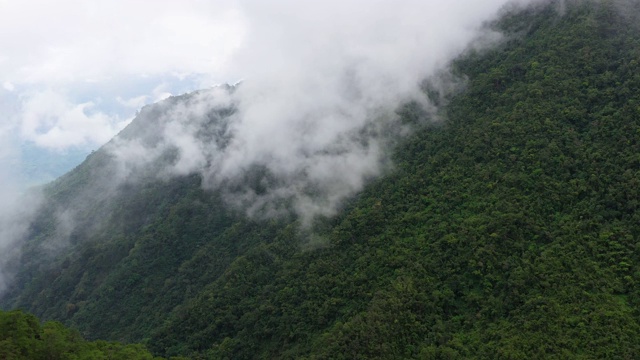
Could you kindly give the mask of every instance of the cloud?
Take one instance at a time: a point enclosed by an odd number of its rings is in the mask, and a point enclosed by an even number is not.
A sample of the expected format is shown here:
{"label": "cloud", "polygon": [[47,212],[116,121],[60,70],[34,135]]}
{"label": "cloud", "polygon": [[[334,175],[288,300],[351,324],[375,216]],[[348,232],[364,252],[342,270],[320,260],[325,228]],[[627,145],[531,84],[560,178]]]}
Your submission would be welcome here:
{"label": "cloud", "polygon": [[64,149],[70,146],[81,146],[105,143],[121,130],[131,120],[123,120],[111,117],[99,111],[95,111],[95,104],[91,102],[76,104],[71,103],[63,94],[51,90],[47,90],[24,96],[22,106],[20,130],[23,137],[42,147],[56,149]]}
{"label": "cloud", "polygon": [[[229,95],[220,87],[165,106],[163,112],[153,120],[158,129],[154,141],[126,140],[111,144],[109,148],[123,164],[121,174],[131,174],[146,163],[156,161],[169,149],[177,151],[176,161],[161,176],[197,173],[202,174],[206,188],[224,189],[228,201],[243,207],[252,215],[269,215],[283,212],[279,204],[290,204],[306,221],[316,215],[333,215],[344,199],[361,190],[366,182],[384,172],[389,166],[390,143],[397,137],[412,130],[399,122],[395,110],[403,102],[413,100],[431,107],[419,87],[424,79],[439,75],[439,81],[432,82],[445,91],[452,88],[453,77],[440,75],[449,62],[469,46],[489,46],[487,39],[495,41],[500,37],[482,27],[483,22],[491,19],[506,2],[502,0],[486,1],[481,4],[470,0],[461,0],[444,3],[433,1],[371,1],[365,5],[360,1],[322,2],[302,3],[291,1],[267,2],[246,0],[238,2],[237,10],[246,21],[247,27],[243,43],[223,69],[231,73],[241,73],[247,79]],[[212,122],[212,116],[233,108],[233,115]],[[218,139],[201,136],[206,132],[218,134]]]}
{"label": "cloud", "polygon": [[[22,97],[52,89],[65,94],[67,103],[82,112],[89,109],[112,118],[131,116],[134,109],[176,93],[174,85],[188,79],[192,89],[245,78],[253,83],[299,87],[302,82],[319,89],[335,80],[337,68],[352,77],[355,87],[377,87],[376,94],[399,97],[413,91],[416,74],[424,75],[445,62],[464,45],[475,31],[479,22],[492,14],[504,1],[495,0],[479,3],[468,0],[451,1],[444,5],[440,2],[407,0],[400,2],[377,0],[364,4],[356,0],[301,3],[288,0],[266,2],[257,0],[217,1],[190,0],[178,2],[163,0],[150,5],[143,1],[96,1],[62,0],[55,3],[42,0],[3,3],[0,15],[0,47],[4,50],[0,62],[0,80],[5,86],[19,92]],[[82,137],[76,132],[66,131],[53,127],[48,133],[39,133],[37,145],[62,148],[93,141],[97,147],[104,141],[103,137]],[[140,93],[122,94],[108,88],[130,89],[140,87]],[[161,83],[138,86],[150,78],[164,78]],[[34,131],[26,131],[26,140],[34,141]],[[403,72],[393,72],[392,68],[404,68]],[[165,87],[164,91],[158,92],[157,86]],[[371,97],[370,102],[381,100]]]}
{"label": "cloud", "polygon": [[20,180],[14,175],[13,170],[18,164],[19,154],[15,146],[11,128],[6,126],[0,126],[0,185],[0,197],[2,201],[0,205],[0,293],[4,290],[12,277],[15,266],[15,262],[19,257],[21,244],[32,220],[41,203],[41,195],[36,189],[24,194]]}
{"label": "cloud", "polygon": [[119,95],[116,99],[120,104],[128,108],[138,109],[148,103],[149,96],[145,95],[142,95],[127,99],[122,99]]}
{"label": "cloud", "polygon": [[17,265],[16,261],[19,259],[20,250],[20,246],[25,235],[26,235],[34,216],[42,201],[41,194],[34,190],[29,194],[22,194],[16,197],[15,186],[4,182],[5,178],[0,173],[0,180],[3,180],[3,187],[0,191],[0,196],[3,200],[3,205],[0,209],[0,293],[5,289],[13,274],[13,271]]}
{"label": "cloud", "polygon": [[0,69],[0,79],[16,83],[59,84],[80,81],[100,81],[125,75],[134,75],[211,73],[226,62],[229,54],[237,48],[243,37],[243,20],[241,14],[222,1],[205,1],[191,0],[176,2],[166,0],[150,3],[138,0],[101,2],[97,1],[63,0],[53,3],[43,0],[28,0],[20,2],[8,2],[2,5],[0,18],[0,41],[5,56]]}
{"label": "cloud", "polygon": [[269,212],[274,199],[291,198],[296,211],[306,219],[318,214],[332,215],[343,200],[361,190],[368,180],[383,173],[388,166],[391,139],[409,131],[400,124],[394,111],[403,102],[411,100],[427,103],[419,85],[424,79],[435,75],[487,30],[482,28],[483,22],[491,19],[506,2],[499,0],[481,2],[462,0],[448,2],[407,0],[402,2],[381,0],[368,2],[349,1],[303,3],[292,1],[265,2],[257,1],[241,1],[240,7],[250,24],[243,47],[237,52],[230,66],[233,72],[241,72],[247,79],[236,91],[237,113],[228,130],[229,143],[204,172],[206,180],[211,187],[240,178],[253,166],[263,167],[279,181],[269,184],[269,190],[261,194],[250,188],[230,198],[240,197],[251,210]]}
{"label": "cloud", "polygon": [[152,89],[151,94],[154,103],[166,99],[172,95],[168,88],[169,88],[168,84],[165,82],[166,83],[162,83]]}
{"label": "cloud", "polygon": [[[33,119],[33,112],[18,114],[17,120],[23,122],[24,141],[34,141],[40,147],[63,149],[83,144],[98,148],[115,133],[107,129],[117,117],[130,117],[135,109],[151,102],[166,98],[177,89],[194,90],[199,86],[221,81],[215,79],[242,42],[246,26],[244,17],[230,2],[189,0],[178,2],[163,0],[150,4],[141,0],[104,2],[96,1],[62,0],[54,3],[43,0],[29,0],[20,2],[3,2],[0,13],[0,82],[5,90],[16,92],[19,98],[28,98],[25,111],[32,111],[34,106],[42,105],[42,96],[49,96],[49,107],[53,106],[49,88],[64,95],[64,103],[56,106],[57,125]],[[120,94],[113,89],[137,89],[138,94]],[[36,126],[45,125],[45,129],[34,129],[34,121]],[[163,91],[155,90],[162,85]],[[76,130],[71,125],[82,127]],[[58,106],[67,108],[63,112]],[[41,108],[38,117],[42,119]]]}

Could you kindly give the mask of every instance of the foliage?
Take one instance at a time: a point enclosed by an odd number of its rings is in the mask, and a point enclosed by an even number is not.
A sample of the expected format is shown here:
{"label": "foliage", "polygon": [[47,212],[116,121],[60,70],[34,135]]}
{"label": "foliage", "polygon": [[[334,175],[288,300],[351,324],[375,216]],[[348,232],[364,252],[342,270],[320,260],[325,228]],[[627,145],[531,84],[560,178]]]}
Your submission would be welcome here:
{"label": "foliage", "polygon": [[84,359],[91,360],[133,360],[137,359],[144,360],[161,360],[161,358],[153,357],[142,345],[125,345],[117,343],[104,341],[88,342],[83,339],[77,331],[70,330],[57,322],[48,322],[41,324],[35,316],[16,310],[9,312],[0,311],[0,358],[7,360],[80,360]]}

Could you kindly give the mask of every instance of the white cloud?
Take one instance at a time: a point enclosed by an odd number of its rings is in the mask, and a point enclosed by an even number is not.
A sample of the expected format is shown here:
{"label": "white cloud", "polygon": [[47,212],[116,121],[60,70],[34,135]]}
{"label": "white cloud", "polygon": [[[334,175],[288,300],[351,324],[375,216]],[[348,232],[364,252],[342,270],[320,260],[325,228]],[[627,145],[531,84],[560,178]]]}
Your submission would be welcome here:
{"label": "white cloud", "polygon": [[[219,188],[230,182],[236,185],[227,198],[255,212],[279,212],[271,206],[284,198],[293,200],[293,204],[307,220],[317,214],[332,214],[343,199],[362,189],[367,180],[382,173],[388,161],[390,136],[408,132],[398,123],[394,110],[401,101],[412,99],[426,100],[419,87],[421,80],[433,75],[479,37],[482,23],[495,15],[507,0],[490,0],[479,3],[475,0],[441,1],[405,0],[401,2],[388,0],[363,1],[351,0],[314,2],[245,0],[238,2],[238,10],[247,21],[248,26],[243,46],[235,53],[224,69],[231,73],[243,74],[248,79],[238,87],[233,96],[237,111],[230,119],[216,123],[224,137],[223,145],[200,136],[204,127],[211,127],[208,116],[214,109],[215,91],[191,98],[188,107],[181,105],[156,119],[162,139],[151,146],[143,157],[140,143],[118,145],[136,150],[133,159],[128,157],[131,152],[113,148],[119,159],[129,166],[140,166],[140,158],[151,161],[163,153],[162,146],[178,150],[178,160],[172,171],[177,174],[201,172],[206,186]],[[247,171],[255,166],[266,170],[277,180],[259,179],[267,189],[258,190],[248,187],[238,190]]]}
{"label": "white cloud", "polygon": [[128,108],[137,109],[139,109],[143,106],[148,103],[149,96],[145,95],[142,95],[127,99],[123,99],[123,98],[118,96],[116,99],[120,104]]}
{"label": "white cloud", "polygon": [[5,81],[3,84],[3,88],[8,91],[11,92],[13,92],[15,90],[15,86],[10,82],[9,81]]}
{"label": "white cloud", "polygon": [[0,71],[0,78],[16,83],[66,83],[78,81],[99,81],[129,75],[212,73],[225,64],[229,56],[241,44],[244,33],[244,20],[239,12],[222,1],[155,1],[151,4],[145,1],[95,1],[63,0],[54,2],[43,0],[28,0],[3,4],[0,14],[0,45],[6,58]]}
{"label": "white cloud", "polygon": [[38,92],[25,97],[22,104],[22,112],[20,130],[23,137],[44,148],[63,149],[70,146],[82,146],[94,144],[103,144],[110,139],[130,121],[111,117],[99,111],[95,111],[95,104],[91,102],[76,104],[72,103],[63,94],[50,90],[45,91]]}
{"label": "white cloud", "polygon": [[[75,113],[85,113],[89,108],[110,118],[123,111],[106,108],[94,91],[93,98],[86,98],[79,89],[133,88],[147,78],[164,77],[164,83],[149,86],[137,94],[112,93],[115,104],[130,111],[147,103],[168,97],[172,92],[170,83],[188,78],[199,87],[245,78],[257,84],[267,84],[272,87],[304,85],[323,93],[337,90],[324,88],[335,84],[336,71],[349,72],[358,87],[377,87],[376,95],[385,96],[386,100],[414,91],[416,76],[425,74],[448,59],[466,43],[480,21],[490,16],[505,0],[474,1],[460,0],[447,2],[419,0],[390,1],[376,0],[365,3],[355,0],[298,2],[290,0],[271,1],[251,0],[210,0],[161,1],[123,0],[106,1],[86,0],[26,0],[2,3],[0,14],[0,48],[4,50],[0,62],[0,82],[24,96],[53,88],[68,95],[66,101],[78,109]],[[80,142],[77,132],[53,127],[47,132],[35,132],[26,124],[30,140],[38,133],[38,144],[54,144],[58,147],[71,146]],[[84,141],[96,141],[102,137],[88,136]],[[368,98],[370,104],[382,98]],[[93,117],[93,123],[107,122]],[[68,134],[70,138],[66,146],[63,141]],[[303,94],[292,94],[300,101]],[[167,84],[166,76],[174,77]]]}
{"label": "white cloud", "polygon": [[[179,2],[164,0],[150,2],[139,0],[128,1],[62,0],[54,2],[44,0],[2,2],[0,6],[0,80],[4,89],[24,99],[23,114],[17,118],[24,122],[21,127],[26,140],[34,141],[39,146],[61,148],[91,143],[94,147],[101,145],[113,135],[119,121],[116,116],[126,116],[145,104],[169,97],[174,84],[188,79],[195,84],[209,83],[220,74],[232,55],[242,44],[246,29],[245,19],[232,2],[217,0],[211,1],[189,0]],[[117,89],[140,88],[143,92],[116,97]],[[102,101],[100,91],[108,91],[113,95],[111,104]],[[48,88],[65,94],[64,99],[53,97]],[[169,84],[150,84],[147,79],[162,79]],[[49,109],[56,111],[52,114],[45,114]],[[52,103],[59,100],[64,103],[56,105]]]}
{"label": "white cloud", "polygon": [[151,92],[151,95],[154,103],[165,99],[173,95],[168,91],[168,87],[166,83],[162,83],[155,87]]}
{"label": "white cloud", "polygon": [[[131,111],[147,103],[163,99],[176,92],[172,82],[186,79],[197,85],[246,78],[237,91],[238,113],[227,130],[230,144],[211,161],[214,151],[193,137],[194,129],[182,125],[166,126],[166,142],[183,150],[176,172],[202,171],[203,164],[212,164],[205,177],[214,184],[236,176],[255,164],[263,165],[294,188],[318,188],[330,204],[360,189],[366,178],[382,173],[386,152],[384,141],[375,136],[395,120],[393,109],[401,100],[421,97],[419,82],[445,65],[477,37],[481,23],[491,18],[508,0],[454,0],[446,2],[431,0],[355,0],[298,2],[292,0],[180,1],[163,0],[150,3],[143,1],[30,0],[3,4],[0,14],[0,46],[3,50],[0,80],[15,84],[22,101],[19,127],[24,138],[43,147],[61,149],[71,146],[102,145],[128,122],[101,99]],[[107,88],[130,89],[151,78],[163,79],[156,84],[145,84],[144,91],[112,92],[107,97],[99,94]]]}

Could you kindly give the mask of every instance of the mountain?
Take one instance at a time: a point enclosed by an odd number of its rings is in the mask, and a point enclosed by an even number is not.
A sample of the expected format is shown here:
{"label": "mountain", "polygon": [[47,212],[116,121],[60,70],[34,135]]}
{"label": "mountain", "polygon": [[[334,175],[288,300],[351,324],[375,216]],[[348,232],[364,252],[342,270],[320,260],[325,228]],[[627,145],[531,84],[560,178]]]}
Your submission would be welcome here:
{"label": "mountain", "polygon": [[[414,124],[414,132],[398,141],[391,156],[394,167],[384,176],[370,181],[363,191],[345,202],[336,216],[317,217],[307,225],[293,212],[284,211],[278,216],[248,216],[244,208],[230,205],[227,196],[239,185],[260,194],[278,185],[265,168],[248,169],[242,183],[222,183],[210,188],[201,174],[158,177],[168,167],[175,167],[182,159],[175,149],[155,146],[161,142],[163,114],[193,107],[209,96],[206,90],[145,108],[119,138],[132,139],[160,150],[152,162],[136,163],[123,170],[113,153],[101,148],[46,189],[47,198],[14,265],[16,276],[0,301],[3,308],[23,308],[45,319],[55,319],[77,329],[87,338],[145,343],[153,353],[163,356],[183,355],[195,358],[301,358],[305,359],[402,358],[504,358],[640,358],[639,192],[640,166],[640,30],[637,25],[638,1],[549,1],[509,12],[490,26],[506,35],[498,47],[470,50],[451,65],[454,76],[467,79],[464,91],[447,95],[437,115],[443,120],[425,124],[426,114],[416,102],[397,108],[401,123]],[[210,108],[196,133],[223,148],[225,120],[235,112],[233,104]],[[113,184],[113,174],[126,174],[128,181]],[[279,208],[287,210],[292,205],[284,198]],[[429,85],[424,90],[435,100]]]}
{"label": "mountain", "polygon": [[16,166],[20,168],[20,178],[25,184],[25,189],[29,186],[40,185],[51,181],[72,169],[83,160],[90,149],[75,148],[67,150],[63,153],[59,151],[43,150],[31,143],[26,143],[20,145],[21,160],[17,162]]}

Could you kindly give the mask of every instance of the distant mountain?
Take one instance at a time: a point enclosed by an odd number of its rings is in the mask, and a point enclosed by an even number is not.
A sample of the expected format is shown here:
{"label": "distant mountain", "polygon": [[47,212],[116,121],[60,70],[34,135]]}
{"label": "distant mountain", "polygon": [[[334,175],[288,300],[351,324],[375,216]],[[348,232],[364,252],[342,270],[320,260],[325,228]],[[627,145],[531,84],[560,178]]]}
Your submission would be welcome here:
{"label": "distant mountain", "polygon": [[41,185],[54,180],[58,177],[66,173],[82,162],[90,152],[90,149],[83,149],[77,148],[66,150],[63,152],[52,150],[42,149],[30,143],[23,143],[20,148],[20,161],[15,164],[20,167],[20,176],[23,181],[25,186]]}
{"label": "distant mountain", "polygon": [[[164,115],[210,101],[223,93],[198,92],[147,107],[112,143],[128,139],[158,150],[151,161],[127,161],[125,168],[107,145],[46,188],[47,202],[32,225],[28,241],[11,267],[16,270],[13,285],[1,297],[2,308],[24,308],[44,319],[56,319],[80,331],[85,338],[145,343],[157,355],[220,359],[476,358],[481,359],[578,358],[640,358],[640,242],[640,29],[636,22],[640,7],[636,1],[571,1],[539,3],[526,9],[509,12],[491,26],[505,34],[505,40],[495,49],[471,50],[452,64],[454,76],[468,79],[464,91],[451,95],[440,110],[441,122],[425,125],[418,120],[426,116],[416,102],[398,107],[401,123],[415,124],[415,131],[393,147],[394,169],[345,202],[336,216],[318,217],[305,227],[294,210],[275,217],[248,217],[244,208],[230,205],[226,197],[235,185],[260,193],[276,182],[265,168],[248,169],[242,183],[225,183],[204,189],[202,174],[163,176],[167,168],[178,170],[183,154],[161,143]],[[233,102],[208,108],[194,133],[224,148],[224,121],[234,114]],[[280,208],[291,206],[284,198]]]}

